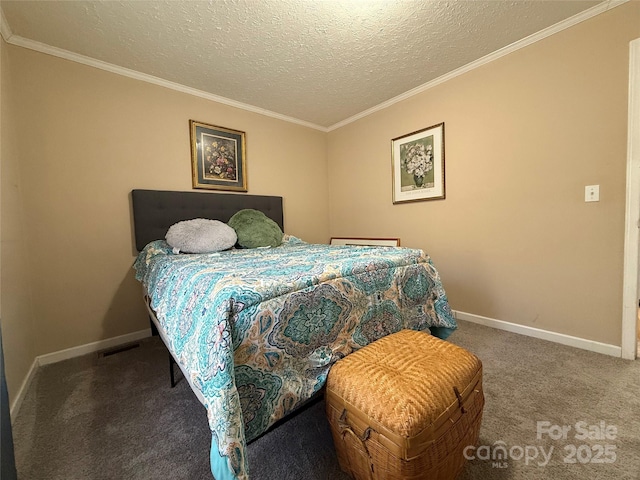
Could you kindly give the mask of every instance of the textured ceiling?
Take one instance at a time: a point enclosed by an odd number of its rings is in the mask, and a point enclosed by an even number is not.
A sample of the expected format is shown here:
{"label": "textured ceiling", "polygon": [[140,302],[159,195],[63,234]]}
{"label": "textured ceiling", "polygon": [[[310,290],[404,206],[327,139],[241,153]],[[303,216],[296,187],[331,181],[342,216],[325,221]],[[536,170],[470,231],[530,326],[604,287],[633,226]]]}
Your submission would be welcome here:
{"label": "textured ceiling", "polygon": [[333,125],[596,5],[600,1],[518,1],[308,0],[127,1],[3,1],[1,6],[12,34],[274,112],[325,127]]}

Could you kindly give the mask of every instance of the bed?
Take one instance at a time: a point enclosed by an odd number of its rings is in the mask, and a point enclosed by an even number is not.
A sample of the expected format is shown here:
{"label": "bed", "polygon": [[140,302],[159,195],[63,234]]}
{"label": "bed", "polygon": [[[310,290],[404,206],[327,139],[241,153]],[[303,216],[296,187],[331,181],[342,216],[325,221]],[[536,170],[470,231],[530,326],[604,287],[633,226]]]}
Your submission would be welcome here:
{"label": "bed", "polygon": [[276,422],[292,413],[322,389],[329,369],[334,362],[373,341],[403,328],[426,330],[445,339],[456,327],[439,275],[429,257],[421,250],[388,247],[316,245],[285,234],[283,245],[273,248],[235,249],[207,254],[176,254],[163,240],[167,229],[176,222],[194,218],[208,218],[227,222],[236,211],[247,208],[262,211],[283,229],[282,197],[210,193],[133,190],[132,195],[136,246],[139,253],[135,265],[137,279],[141,281],[150,315],[162,339],[198,398],[205,406],[212,435],[211,470],[216,480],[249,478],[245,452],[247,443],[261,435]]}

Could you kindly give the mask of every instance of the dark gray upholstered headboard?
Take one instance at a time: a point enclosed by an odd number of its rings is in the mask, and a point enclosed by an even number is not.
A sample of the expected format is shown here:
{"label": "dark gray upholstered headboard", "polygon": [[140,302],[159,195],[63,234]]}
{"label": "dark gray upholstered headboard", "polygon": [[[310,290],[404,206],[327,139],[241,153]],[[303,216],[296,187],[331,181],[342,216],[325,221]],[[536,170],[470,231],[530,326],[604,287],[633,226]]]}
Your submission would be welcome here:
{"label": "dark gray upholstered headboard", "polygon": [[261,211],[276,222],[284,232],[283,213],[283,197],[271,196],[170,191],[144,190],[132,190],[132,197],[136,250],[141,251],[150,241],[164,239],[168,228],[179,221],[200,218],[219,220],[226,223],[238,210],[250,208]]}

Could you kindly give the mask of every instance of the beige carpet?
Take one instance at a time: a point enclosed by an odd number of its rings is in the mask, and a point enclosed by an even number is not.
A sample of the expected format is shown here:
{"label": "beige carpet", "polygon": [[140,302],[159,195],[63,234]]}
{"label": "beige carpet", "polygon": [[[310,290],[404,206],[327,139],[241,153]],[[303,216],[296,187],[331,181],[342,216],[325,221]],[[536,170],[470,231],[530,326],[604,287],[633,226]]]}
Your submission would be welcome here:
{"label": "beige carpet", "polygon": [[[486,404],[479,448],[467,452],[475,458],[468,465],[461,479],[555,479],[640,479],[640,361],[631,362],[462,322],[450,340],[477,354],[483,360]],[[19,479],[24,480],[118,479],[211,479],[208,462],[210,439],[205,412],[183,380],[175,389],[169,389],[166,350],[155,338],[135,349],[105,358],[92,355],[43,367],[38,371],[13,426]],[[339,470],[323,411],[321,402],[249,445],[249,462],[253,480],[347,479]],[[582,427],[599,427],[604,422],[609,438],[581,438]],[[505,460],[490,459],[500,453],[499,445],[507,451]],[[565,427],[566,438],[550,437]],[[538,421],[542,432],[538,438]]]}

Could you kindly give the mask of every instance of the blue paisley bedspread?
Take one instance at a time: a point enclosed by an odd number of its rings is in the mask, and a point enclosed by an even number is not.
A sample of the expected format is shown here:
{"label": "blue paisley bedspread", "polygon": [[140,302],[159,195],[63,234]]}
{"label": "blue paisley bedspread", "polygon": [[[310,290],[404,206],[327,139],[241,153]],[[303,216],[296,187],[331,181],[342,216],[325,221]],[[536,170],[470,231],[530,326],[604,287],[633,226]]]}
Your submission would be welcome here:
{"label": "blue paisley bedspread", "polygon": [[153,241],[140,253],[135,263],[136,278],[143,283],[169,348],[184,372],[188,372],[192,386],[202,394],[212,435],[211,468],[216,480],[248,479],[246,444],[307,400],[324,385],[330,366],[339,359],[381,337],[405,328],[430,331],[441,338],[448,336],[456,327],[439,275],[428,256],[421,250],[402,248],[306,244],[292,237],[278,248],[224,251],[210,254],[174,254],[165,241]]}

